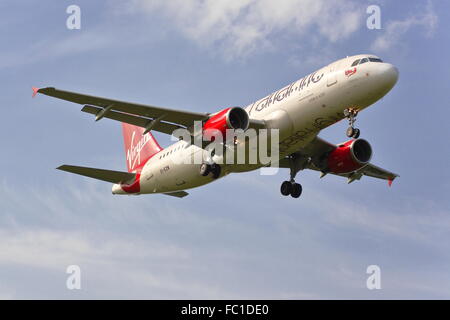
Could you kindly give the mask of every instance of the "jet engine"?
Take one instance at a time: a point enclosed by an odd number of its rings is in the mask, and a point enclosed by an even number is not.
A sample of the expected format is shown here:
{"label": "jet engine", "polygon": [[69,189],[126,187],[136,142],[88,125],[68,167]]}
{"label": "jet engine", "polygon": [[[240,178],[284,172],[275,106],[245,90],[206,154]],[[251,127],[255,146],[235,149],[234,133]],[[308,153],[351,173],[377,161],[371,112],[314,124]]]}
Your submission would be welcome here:
{"label": "jet engine", "polygon": [[339,174],[348,173],[355,171],[361,168],[370,162],[372,155],[372,149],[370,145],[366,140],[362,139],[358,139],[354,140],[350,140],[344,143],[339,145],[332,151],[328,155],[326,159],[326,163],[327,169],[326,171]]}
{"label": "jet engine", "polygon": [[243,108],[237,107],[230,107],[219,112],[213,115],[204,123],[203,128],[203,134],[206,139],[213,141],[216,130],[220,131],[222,134],[223,140],[225,140],[226,134],[226,129],[238,129],[247,130],[249,123],[249,117],[247,113]]}

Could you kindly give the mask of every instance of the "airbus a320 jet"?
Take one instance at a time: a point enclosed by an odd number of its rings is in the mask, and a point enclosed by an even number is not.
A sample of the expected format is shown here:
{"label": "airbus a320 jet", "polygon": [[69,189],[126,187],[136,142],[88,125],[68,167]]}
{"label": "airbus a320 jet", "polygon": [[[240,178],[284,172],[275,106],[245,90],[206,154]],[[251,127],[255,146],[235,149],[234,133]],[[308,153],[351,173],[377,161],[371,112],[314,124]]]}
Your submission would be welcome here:
{"label": "airbus a320 jet", "polygon": [[[33,96],[39,93],[83,105],[81,111],[94,115],[97,121],[105,117],[122,122],[128,172],[116,171],[68,165],[62,165],[57,169],[113,183],[112,194],[145,194],[160,193],[178,197],[187,196],[186,190],[207,184],[231,173],[250,171],[269,165],[261,162],[227,163],[216,161],[205,143],[198,145],[187,139],[182,139],[166,148],[162,148],[151,134],[152,130],[171,135],[176,129],[185,129],[191,132],[195,121],[201,124],[200,136],[209,130],[220,131],[223,135],[228,130],[240,130],[244,132],[254,128],[258,133],[262,129],[278,129],[278,167],[290,169],[290,178],[281,184],[281,195],[297,198],[302,194],[302,186],[294,181],[298,172],[307,169],[319,171],[321,177],[330,174],[346,177],[349,183],[367,176],[387,180],[390,186],[398,175],[370,163],[372,152],[371,144],[360,138],[360,130],[354,126],[357,114],[386,95],[396,84],[399,74],[396,67],[371,54],[362,54],[338,60],[245,107],[229,107],[215,113],[185,111],[127,102],[61,90],[51,87],[33,89]],[[317,137],[321,130],[346,118],[350,124],[345,134],[351,139],[336,145]],[[249,140],[235,141],[223,141],[224,146],[232,149],[241,144],[248,144]],[[200,154],[201,162],[194,163],[182,159],[191,158],[193,154]]]}

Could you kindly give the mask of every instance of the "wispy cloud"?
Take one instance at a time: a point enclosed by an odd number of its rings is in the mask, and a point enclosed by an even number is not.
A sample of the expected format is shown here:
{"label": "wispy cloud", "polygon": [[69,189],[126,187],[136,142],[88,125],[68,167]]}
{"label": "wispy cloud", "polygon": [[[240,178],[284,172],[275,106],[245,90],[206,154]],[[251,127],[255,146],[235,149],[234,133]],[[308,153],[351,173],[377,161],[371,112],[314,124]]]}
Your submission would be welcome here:
{"label": "wispy cloud", "polygon": [[[267,184],[266,179],[255,174],[244,175],[234,175],[206,190],[198,191],[204,200],[204,191],[219,195],[232,192],[218,188],[233,188],[237,183],[242,190],[251,189],[264,197],[264,201],[254,202],[244,193],[234,193],[233,203],[240,203],[238,208],[233,204],[219,212],[211,210],[220,201],[225,208],[227,204],[222,196],[209,200],[198,201],[195,192],[180,204],[164,196],[118,197],[110,196],[108,185],[81,178],[60,181],[64,188],[42,185],[17,188],[5,181],[0,185],[0,222],[0,268],[10,271],[2,270],[2,297],[39,297],[40,286],[58,287],[60,291],[46,290],[46,296],[56,297],[65,292],[65,268],[70,264],[79,264],[90,286],[83,291],[84,297],[197,298],[298,298],[364,297],[369,295],[364,287],[365,271],[359,252],[363,247],[378,239],[389,239],[390,243],[406,241],[413,249],[422,246],[444,252],[446,244],[439,241],[439,235],[449,228],[449,219],[437,212],[422,218],[420,214],[434,208],[417,206],[412,214],[405,214],[405,208],[393,208],[391,212],[361,204],[311,187],[306,198],[295,202],[280,198]],[[26,293],[12,281],[22,272],[13,270],[28,270],[34,274],[47,273],[45,280],[36,279]],[[422,293],[421,288],[432,288],[434,280],[420,278],[414,271],[416,294]],[[356,240],[365,242],[345,247],[344,253],[335,242]],[[399,284],[396,293],[386,291],[384,297],[402,296],[405,292]],[[428,294],[446,295],[444,291],[432,291]],[[332,236],[324,231],[331,229],[336,231]],[[401,272],[392,266],[390,273]]]}
{"label": "wispy cloud", "polygon": [[175,0],[171,1],[153,0],[136,0],[131,4],[135,11],[144,10],[151,18],[160,13],[168,19],[175,29],[179,30],[183,35],[202,46],[215,48],[223,53],[227,59],[244,57],[255,52],[273,49],[278,46],[284,47],[283,40],[287,39],[286,35],[298,36],[298,42],[314,41],[318,36],[332,43],[345,38],[358,30],[364,12],[355,1],[348,0],[338,1],[312,0],[286,0],[277,2],[269,0],[206,0]]}
{"label": "wispy cloud", "polygon": [[438,17],[434,11],[433,6],[431,1],[428,1],[424,9],[419,13],[415,13],[401,20],[395,20],[388,22],[383,34],[376,38],[372,45],[372,49],[378,51],[387,51],[399,45],[404,35],[416,28],[423,29],[427,37],[431,37],[438,24]]}
{"label": "wispy cloud", "polygon": [[42,39],[23,44],[19,51],[17,48],[10,48],[0,53],[0,69],[5,68],[15,68],[21,66],[40,62],[49,61],[63,57],[69,57],[78,56],[89,52],[105,50],[120,46],[133,45],[142,40],[141,38],[122,37],[123,41],[119,43],[117,40],[118,34],[101,28],[90,28],[92,29],[77,31],[72,31],[72,33],[57,37],[46,37]]}
{"label": "wispy cloud", "polygon": [[[430,230],[438,231],[443,233],[450,229],[450,218],[448,210],[436,202],[418,200],[413,197],[404,197],[397,207],[391,208],[380,205],[376,207],[337,195],[330,194],[322,188],[308,186],[308,200],[302,198],[302,206],[307,208],[311,211],[320,211],[323,222],[340,228],[351,228],[369,234],[383,234],[384,236],[397,238],[429,245],[433,245],[434,238],[430,236]],[[273,197],[273,191],[268,188],[264,178],[255,174],[246,176],[240,175],[233,175],[228,178],[235,184],[257,189],[262,193],[267,193],[266,197]],[[343,186],[347,185],[346,180],[339,177],[333,177],[343,181],[336,181]],[[369,178],[365,180],[375,184],[381,182]],[[295,221],[289,221],[286,225],[295,224]],[[280,171],[280,175],[285,172]]]}

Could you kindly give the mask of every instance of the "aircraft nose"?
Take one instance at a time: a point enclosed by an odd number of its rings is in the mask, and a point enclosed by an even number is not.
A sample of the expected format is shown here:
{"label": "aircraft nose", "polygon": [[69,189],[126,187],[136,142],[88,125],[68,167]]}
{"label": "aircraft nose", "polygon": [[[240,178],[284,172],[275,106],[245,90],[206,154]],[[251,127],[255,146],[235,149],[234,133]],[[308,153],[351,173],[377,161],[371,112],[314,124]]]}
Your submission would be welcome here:
{"label": "aircraft nose", "polygon": [[397,68],[393,65],[391,64],[385,63],[380,67],[380,71],[379,73],[382,83],[386,86],[390,88],[391,88],[395,85],[398,80],[399,76],[399,72]]}

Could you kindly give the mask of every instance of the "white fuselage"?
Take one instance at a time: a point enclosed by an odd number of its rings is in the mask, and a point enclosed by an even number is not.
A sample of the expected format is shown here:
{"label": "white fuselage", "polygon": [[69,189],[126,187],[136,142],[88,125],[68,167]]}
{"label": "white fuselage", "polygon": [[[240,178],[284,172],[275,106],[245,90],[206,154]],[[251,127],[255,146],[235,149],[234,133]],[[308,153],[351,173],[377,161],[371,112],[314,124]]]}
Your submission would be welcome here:
{"label": "white fuselage", "polygon": [[[385,95],[396,83],[398,76],[398,71],[393,65],[382,62],[369,62],[355,66],[351,66],[354,61],[365,57],[377,58],[372,55],[357,55],[336,61],[293,83],[245,107],[250,119],[264,120],[268,128],[279,129],[279,142],[280,159],[306,146],[323,129],[343,119],[343,111],[348,108],[361,110],[371,105]],[[213,181],[211,177],[199,175],[200,164],[193,164],[183,160],[192,157],[192,153],[200,153],[204,159],[208,156],[207,151],[199,147],[180,140],[149,159],[143,168],[140,177],[140,193],[162,193],[178,191],[200,186]],[[262,164],[227,165],[223,164],[221,176],[234,172],[248,171],[260,168]]]}

